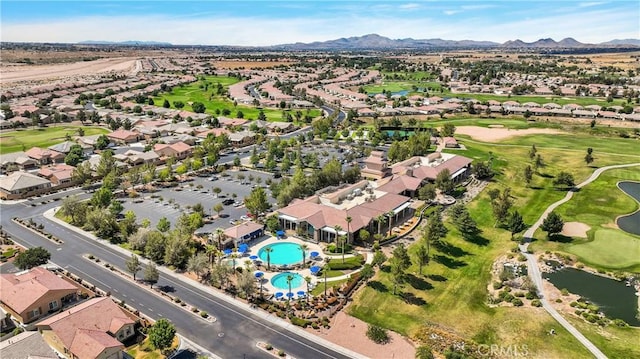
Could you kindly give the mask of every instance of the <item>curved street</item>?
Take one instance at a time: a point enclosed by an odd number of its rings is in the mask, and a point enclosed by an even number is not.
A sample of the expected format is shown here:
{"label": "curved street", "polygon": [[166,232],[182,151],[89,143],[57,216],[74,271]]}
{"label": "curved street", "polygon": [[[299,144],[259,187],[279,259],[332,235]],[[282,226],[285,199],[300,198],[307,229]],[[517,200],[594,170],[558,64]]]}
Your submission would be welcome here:
{"label": "curved street", "polygon": [[[181,335],[223,358],[267,358],[272,357],[255,346],[257,341],[267,342],[296,358],[338,358],[363,357],[358,354],[338,346],[265,312],[256,310],[231,298],[220,298],[225,295],[192,281],[162,271],[157,285],[170,288],[176,296],[217,318],[216,322],[212,323],[185,312],[166,300],[156,295],[149,295],[149,291],[83,258],[83,254],[91,254],[122,269],[126,268],[125,262],[129,255],[101,241],[97,241],[48,219],[43,216],[44,212],[58,206],[58,201],[39,204],[50,199],[66,197],[75,193],[84,193],[80,188],[13,204],[3,203],[0,224],[16,243],[29,247],[42,246],[51,253],[51,261],[103,289],[111,291],[114,297],[121,299],[144,314],[155,319],[165,317],[173,322]],[[63,240],[64,244],[58,245],[13,222],[12,217],[31,218],[36,222],[44,224],[46,231]],[[80,198],[88,198],[87,193]]]}
{"label": "curved street", "polygon": [[564,198],[550,205],[533,225],[524,233],[525,243],[519,246],[521,251],[527,259],[528,268],[528,272],[538,289],[539,296],[545,310],[593,354],[595,358],[602,359],[607,358],[605,354],[599,349],[562,316],[556,310],[547,300],[544,292],[542,275],[536,261],[535,256],[527,251],[530,242],[534,237],[536,230],[541,226],[547,215],[561,205],[569,201],[576,192],[575,189],[579,189],[596,180],[603,172],[611,169],[640,166],[640,162],[631,164],[613,165],[596,169],[591,176],[581,183],[575,186],[575,188],[567,192]]}

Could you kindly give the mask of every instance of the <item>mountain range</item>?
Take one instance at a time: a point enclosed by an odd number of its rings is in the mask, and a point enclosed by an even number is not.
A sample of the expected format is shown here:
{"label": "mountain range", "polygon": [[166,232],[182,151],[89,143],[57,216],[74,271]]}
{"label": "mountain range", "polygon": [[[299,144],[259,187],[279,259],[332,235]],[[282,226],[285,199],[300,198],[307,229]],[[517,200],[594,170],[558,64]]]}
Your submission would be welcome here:
{"label": "mountain range", "polygon": [[78,44],[83,45],[110,45],[133,46],[172,46],[172,44],[167,42],[145,41],[137,41],[133,40],[120,42],[106,41],[88,40],[86,41],[78,42]]}
{"label": "mountain range", "polygon": [[496,42],[488,41],[462,40],[425,39],[414,39],[410,38],[396,39],[392,39],[376,34],[368,34],[366,35],[325,41],[321,42],[284,44],[271,46],[269,48],[288,50],[347,50],[370,49],[374,50],[393,49],[417,49],[440,48],[549,48],[551,49],[609,47],[640,46],[640,39],[619,39],[597,44],[590,44],[582,43],[572,38],[565,38],[560,41],[556,41],[550,38],[540,39],[534,42],[527,43],[521,40],[512,40],[501,44]]}

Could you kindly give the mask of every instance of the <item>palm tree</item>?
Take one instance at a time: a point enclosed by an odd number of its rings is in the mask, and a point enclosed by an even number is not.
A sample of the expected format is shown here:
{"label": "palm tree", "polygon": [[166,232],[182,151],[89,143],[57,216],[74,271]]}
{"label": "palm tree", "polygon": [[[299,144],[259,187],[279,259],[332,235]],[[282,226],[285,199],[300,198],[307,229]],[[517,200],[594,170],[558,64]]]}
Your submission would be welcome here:
{"label": "palm tree", "polygon": [[[286,280],[288,285],[289,293],[292,293],[291,282],[293,281],[294,277],[292,274],[288,274],[290,275],[287,275]],[[291,294],[288,295],[288,300],[290,300],[291,296]]]}
{"label": "palm tree", "polygon": [[306,266],[306,252],[308,251],[309,247],[307,244],[302,244],[301,246],[300,244],[300,249],[302,252],[303,266]]}
{"label": "palm tree", "polygon": [[306,283],[307,287],[307,298],[309,297],[310,293],[310,286],[312,279],[310,276],[305,276],[304,279]]}
{"label": "palm tree", "polygon": [[378,234],[382,234],[382,225],[385,221],[386,223],[386,217],[382,214],[375,218],[378,223]]}
{"label": "palm tree", "polygon": [[347,241],[347,237],[345,236],[339,236],[338,239],[339,245],[341,246],[342,256],[342,263],[346,262],[345,261],[345,244]]}
{"label": "palm tree", "polygon": [[211,244],[207,244],[205,247],[205,252],[208,256],[209,260],[209,263],[210,267],[213,263],[213,259],[217,257],[218,257],[218,255],[219,251],[217,247]]}
{"label": "palm tree", "polygon": [[338,236],[340,231],[342,231],[342,227],[338,225],[336,225],[334,226],[335,234],[335,238],[336,246],[338,246]]}
{"label": "palm tree", "polygon": [[393,221],[392,221],[395,214],[393,211],[389,211],[387,214],[387,215],[389,218],[389,238],[391,235],[392,225]]}
{"label": "palm tree", "polygon": [[271,247],[266,247],[264,250],[267,256],[266,258],[267,264],[267,269],[270,270],[270,255],[273,251],[273,248]]}
{"label": "palm tree", "polygon": [[231,254],[232,264],[233,264],[232,268],[235,274],[237,273],[236,268],[236,258],[238,258],[237,252],[236,254],[235,252]]}
{"label": "palm tree", "polygon": [[343,240],[342,245],[342,261],[344,264],[345,247],[346,243],[350,241],[351,234],[350,231],[350,223],[352,222],[352,218],[351,216],[347,216],[345,219],[345,220],[347,224],[347,236],[346,240]]}
{"label": "palm tree", "polygon": [[223,240],[225,236],[224,231],[222,228],[217,228],[216,231],[218,243],[218,248],[221,249],[223,248]]}

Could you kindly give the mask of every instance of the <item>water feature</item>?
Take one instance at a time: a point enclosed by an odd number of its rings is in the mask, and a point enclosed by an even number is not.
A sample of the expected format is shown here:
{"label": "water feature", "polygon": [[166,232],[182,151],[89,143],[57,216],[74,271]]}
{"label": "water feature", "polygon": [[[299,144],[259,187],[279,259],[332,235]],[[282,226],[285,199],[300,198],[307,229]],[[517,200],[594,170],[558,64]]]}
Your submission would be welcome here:
{"label": "water feature", "polygon": [[[617,224],[619,228],[631,234],[640,235],[640,210],[634,213],[624,216],[622,216],[617,219]],[[633,198],[640,203],[640,183],[636,182],[632,182],[624,181],[626,182],[621,182],[617,185],[621,190]]]}
{"label": "water feature", "polygon": [[[302,262],[302,251],[300,245],[292,242],[277,242],[264,246],[258,251],[258,255],[263,262],[267,264],[267,255],[266,248],[270,248],[273,250],[270,254],[270,265],[288,265]],[[308,258],[309,254],[308,252],[304,254]]]}
{"label": "water feature", "polygon": [[293,290],[298,287],[302,285],[305,279],[300,275],[296,273],[290,272],[283,272],[285,273],[280,273],[274,276],[271,280],[271,284],[275,287],[280,289],[289,290],[289,284],[286,278],[291,275],[292,276],[291,285],[291,289]]}
{"label": "water feature", "polygon": [[640,320],[636,316],[638,312],[638,298],[635,294],[635,289],[631,286],[627,286],[625,282],[618,281],[589,273],[584,271],[573,268],[565,268],[551,273],[543,273],[543,277],[548,279],[554,286],[560,289],[565,288],[570,292],[581,296],[599,306],[601,311],[609,318],[616,319],[621,319],[633,326],[640,326]]}

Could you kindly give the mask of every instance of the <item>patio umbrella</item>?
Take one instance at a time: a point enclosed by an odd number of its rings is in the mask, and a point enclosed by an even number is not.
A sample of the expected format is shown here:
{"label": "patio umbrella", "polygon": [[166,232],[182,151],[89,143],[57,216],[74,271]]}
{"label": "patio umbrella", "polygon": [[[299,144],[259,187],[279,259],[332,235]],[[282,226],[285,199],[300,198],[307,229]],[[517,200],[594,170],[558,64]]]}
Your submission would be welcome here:
{"label": "patio umbrella", "polygon": [[297,292],[297,295],[301,297],[302,297],[306,295],[306,292],[301,290]]}
{"label": "patio umbrella", "polygon": [[291,292],[287,292],[289,293],[286,293],[286,295],[288,298],[292,298],[294,295],[295,294]]}
{"label": "patio umbrella", "polygon": [[318,255],[320,254],[316,251],[312,251],[311,253],[310,251],[310,257],[312,258],[320,256]]}
{"label": "patio umbrella", "polygon": [[248,245],[246,244],[240,244],[239,248],[239,252],[240,252],[244,253],[248,251]]}
{"label": "patio umbrella", "polygon": [[275,294],[275,298],[279,298],[283,297],[284,293],[282,292],[276,292]]}
{"label": "patio umbrella", "polygon": [[278,230],[276,233],[277,236],[279,237],[283,237],[285,234],[285,232],[281,230]]}
{"label": "patio umbrella", "polygon": [[224,249],[223,253],[226,255],[229,255],[233,252],[232,249]]}
{"label": "patio umbrella", "polygon": [[258,259],[259,257],[256,255],[252,255],[249,257],[251,260],[255,260],[254,261]]}
{"label": "patio umbrella", "polygon": [[260,278],[264,276],[264,273],[260,271],[256,271],[254,274],[254,275],[256,278]]}
{"label": "patio umbrella", "polygon": [[321,270],[321,267],[319,266],[314,266],[310,267],[310,269],[311,273],[315,275],[316,274]]}

